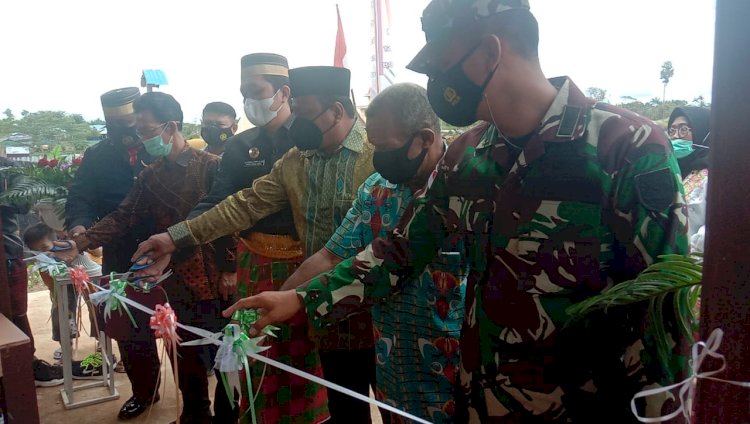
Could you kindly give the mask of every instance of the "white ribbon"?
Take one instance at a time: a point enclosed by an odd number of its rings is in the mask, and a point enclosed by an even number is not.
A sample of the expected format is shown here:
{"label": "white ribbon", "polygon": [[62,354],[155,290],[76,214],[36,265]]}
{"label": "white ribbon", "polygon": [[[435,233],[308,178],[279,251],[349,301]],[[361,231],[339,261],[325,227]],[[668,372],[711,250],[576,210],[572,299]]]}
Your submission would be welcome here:
{"label": "white ribbon", "polygon": [[[274,360],[255,353],[248,353],[249,357],[295,375],[306,379],[341,393],[391,412],[421,424],[433,424],[428,421],[405,412],[392,406],[368,397],[341,386]],[[200,328],[184,325],[178,322],[177,327],[201,337],[203,339],[182,343],[181,346],[190,346],[210,344],[214,344],[221,347],[225,342],[223,336],[223,332],[215,333]],[[123,302],[137,309],[150,315],[154,314],[153,310],[145,306],[117,294],[112,294],[117,298]],[[93,285],[100,290],[106,290],[98,286]],[[217,364],[217,368],[221,369],[222,365]],[[234,364],[224,364],[228,366]],[[217,362],[219,357],[217,353]]]}
{"label": "white ribbon", "polygon": [[[712,332],[706,342],[700,341],[692,346],[690,363],[692,376],[682,381],[669,386],[641,391],[635,395],[631,401],[631,411],[640,422],[647,423],[655,423],[666,422],[681,414],[688,419],[692,416],[693,402],[698,380],[703,379],[726,383],[750,389],[750,382],[743,382],[712,377],[726,370],[726,358],[718,352],[723,336],[723,331],[717,327]],[[658,417],[643,417],[639,415],[636,406],[636,399],[667,393],[679,387],[679,397],[680,401],[679,408],[670,414]],[[720,368],[712,371],[701,371],[702,362],[709,356],[722,362]]]}

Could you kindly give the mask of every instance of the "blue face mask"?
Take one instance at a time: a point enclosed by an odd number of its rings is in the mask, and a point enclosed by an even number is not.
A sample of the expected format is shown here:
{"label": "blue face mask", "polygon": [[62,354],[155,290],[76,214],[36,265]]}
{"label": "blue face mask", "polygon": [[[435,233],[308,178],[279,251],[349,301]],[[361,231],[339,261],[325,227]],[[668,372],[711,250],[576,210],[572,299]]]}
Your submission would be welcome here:
{"label": "blue face mask", "polygon": [[164,128],[159,135],[143,141],[142,142],[146,150],[151,156],[156,157],[163,157],[168,156],[172,149],[171,137],[169,143],[164,143],[162,137],[163,132],[165,131],[168,123],[164,124]]}
{"label": "blue face mask", "polygon": [[694,151],[693,142],[690,140],[679,139],[675,139],[671,141],[674,151],[674,153],[677,159],[681,159],[686,157],[690,155]]}

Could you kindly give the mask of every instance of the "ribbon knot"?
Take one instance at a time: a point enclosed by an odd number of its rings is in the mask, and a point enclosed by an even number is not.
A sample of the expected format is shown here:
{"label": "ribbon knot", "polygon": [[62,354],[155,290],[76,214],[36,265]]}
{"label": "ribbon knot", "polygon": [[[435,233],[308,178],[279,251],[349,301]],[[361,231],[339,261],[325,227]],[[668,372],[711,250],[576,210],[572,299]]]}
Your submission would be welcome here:
{"label": "ribbon knot", "polygon": [[[664,387],[646,390],[637,393],[631,400],[631,411],[638,420],[644,423],[657,423],[669,421],[681,414],[687,419],[691,418],[693,410],[693,403],[698,380],[702,379],[709,380],[750,388],[750,382],[746,382],[722,379],[713,377],[726,369],[726,358],[718,352],[723,336],[723,330],[716,328],[711,333],[706,342],[700,341],[693,345],[691,351],[691,376],[678,383]],[[639,415],[636,406],[636,399],[667,393],[679,388],[679,409],[671,413],[660,417],[643,417]],[[721,365],[717,370],[701,371],[702,364],[707,357],[711,357],[720,361]]]}
{"label": "ribbon knot", "polygon": [[97,292],[90,295],[90,300],[97,306],[104,303],[104,317],[106,322],[111,316],[112,311],[117,311],[122,315],[123,310],[124,310],[134,327],[138,328],[125,302],[119,300],[122,298],[126,298],[125,288],[128,284],[126,280],[114,279],[114,272],[111,276],[109,289],[105,289]]}

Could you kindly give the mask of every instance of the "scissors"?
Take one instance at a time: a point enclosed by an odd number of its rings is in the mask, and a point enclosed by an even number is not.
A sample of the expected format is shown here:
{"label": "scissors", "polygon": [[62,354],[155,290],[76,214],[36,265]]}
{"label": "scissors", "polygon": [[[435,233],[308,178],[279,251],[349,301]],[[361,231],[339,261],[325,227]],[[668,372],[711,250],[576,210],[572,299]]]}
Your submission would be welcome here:
{"label": "scissors", "polygon": [[136,272],[150,267],[153,263],[138,264],[142,259],[148,259],[148,257],[144,256],[139,258],[131,267],[127,273],[123,274],[121,278],[126,279],[130,285],[147,293],[172,275],[174,271],[170,270],[162,275],[153,282],[144,282],[143,280],[152,276],[138,277],[133,276]]}
{"label": "scissors", "polygon": [[[173,275],[173,271],[169,270],[154,281],[152,282],[142,282],[146,278],[141,278],[130,277],[126,278],[130,285],[137,289],[141,289],[144,293],[148,293],[151,290],[159,285],[164,281]],[[134,279],[131,280],[131,278],[136,278]]]}

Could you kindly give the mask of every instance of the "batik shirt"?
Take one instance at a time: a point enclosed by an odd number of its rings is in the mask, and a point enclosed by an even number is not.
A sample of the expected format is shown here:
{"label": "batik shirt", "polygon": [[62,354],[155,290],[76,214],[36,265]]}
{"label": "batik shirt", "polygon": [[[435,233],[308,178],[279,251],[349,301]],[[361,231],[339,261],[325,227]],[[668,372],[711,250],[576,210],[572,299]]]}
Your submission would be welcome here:
{"label": "batik shirt", "polygon": [[[567,307],[618,282],[632,278],[663,254],[687,252],[685,208],[677,163],[663,131],[649,121],[633,113],[587,99],[568,78],[551,79],[559,93],[519,154],[493,125],[481,124],[454,141],[424,196],[418,196],[388,239],[377,239],[354,258],[341,262],[334,270],[312,280],[307,288],[299,290],[313,325],[324,326],[333,310],[351,309],[354,302],[369,304],[386,299],[430,263],[444,240],[463,241],[468,265],[465,324],[461,336],[460,390],[456,393],[456,421],[473,423],[582,422],[606,422],[616,417],[628,421],[630,399],[638,390],[671,381],[682,365],[657,361],[652,335],[645,333],[645,307],[620,308],[568,326]],[[649,414],[659,413],[663,399],[650,399]],[[679,345],[679,335],[671,335]]]}
{"label": "batik shirt", "polygon": [[[435,263],[430,265],[417,277],[404,285],[403,290],[387,304],[377,304],[371,310],[376,334],[377,390],[376,395],[380,400],[435,423],[448,422],[448,413],[453,407],[453,391],[459,364],[459,337],[463,314],[465,287],[459,252],[448,246]],[[342,259],[354,256],[377,237],[383,237],[394,228],[412,199],[412,192],[408,185],[393,185],[376,172],[360,187],[357,198],[341,224],[326,245],[327,250]]]}
{"label": "batik shirt", "polygon": [[[103,245],[107,245],[136,231],[146,222],[154,222],[156,232],[164,231],[170,226],[184,219],[201,198],[207,194],[213,182],[219,163],[219,158],[211,154],[189,148],[177,156],[173,162],[162,157],[143,170],[131,190],[115,211],[111,212],[84,233],[74,238],[79,250],[93,249]],[[171,299],[188,299],[195,302],[218,298],[218,271],[213,260],[216,255],[214,245],[207,243],[184,250],[173,256],[170,267],[175,273],[162,284]],[[126,272],[126,268],[116,271]]]}
{"label": "batik shirt", "polygon": [[[225,235],[251,228],[262,219],[287,207],[291,207],[295,228],[303,243],[305,256],[310,256],[322,248],[341,222],[354,201],[358,187],[374,171],[372,163],[373,146],[366,142],[365,128],[357,120],[338,150],[333,155],[325,156],[317,151],[303,151],[293,148],[277,161],[269,174],[254,180],[252,186],[228,197],[213,208],[198,217],[173,226],[168,231],[178,246],[200,245]],[[338,331],[329,331],[330,335],[321,339],[321,349],[355,349],[373,347],[371,318],[367,312],[341,322]]]}

